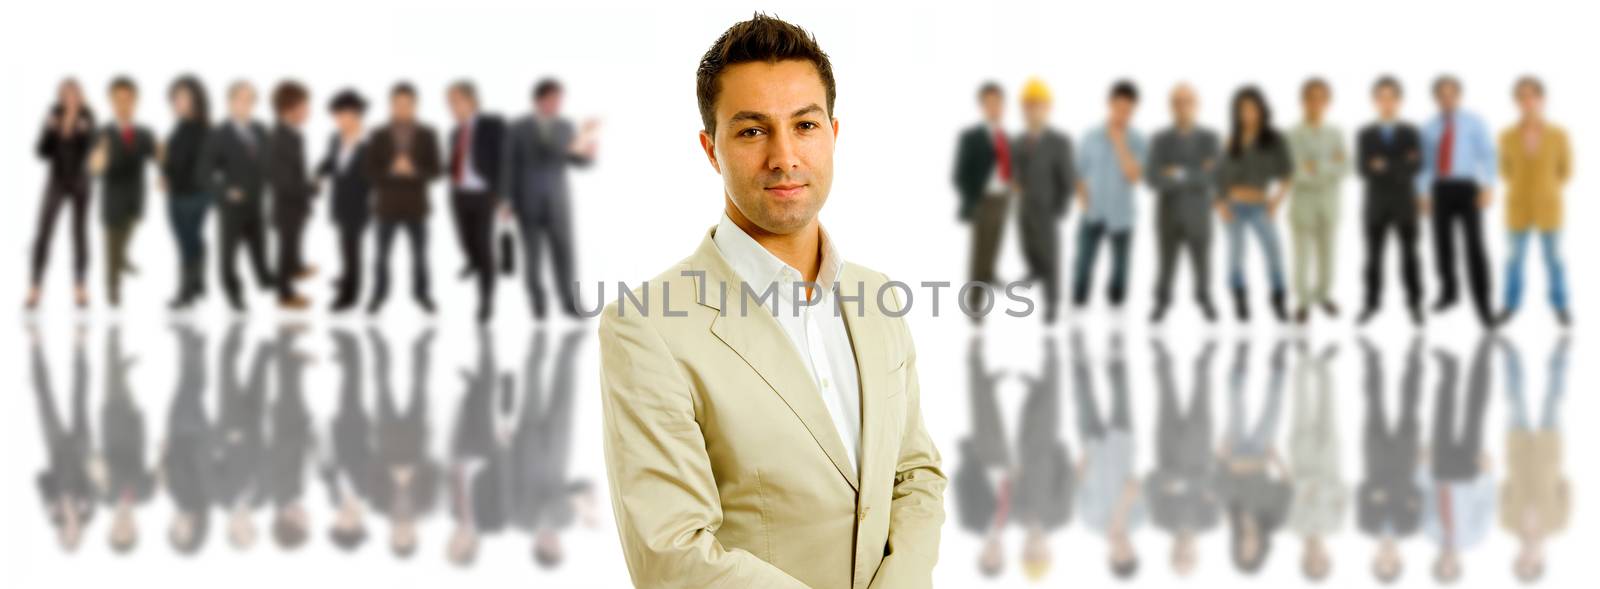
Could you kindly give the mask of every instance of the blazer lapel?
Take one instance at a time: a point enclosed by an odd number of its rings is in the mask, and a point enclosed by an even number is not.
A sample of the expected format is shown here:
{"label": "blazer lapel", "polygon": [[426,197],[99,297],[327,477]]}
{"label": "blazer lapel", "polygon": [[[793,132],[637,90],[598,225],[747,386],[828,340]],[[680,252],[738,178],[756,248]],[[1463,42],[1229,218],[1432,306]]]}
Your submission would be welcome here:
{"label": "blazer lapel", "polygon": [[691,270],[704,272],[705,282],[695,295],[705,294],[700,304],[719,310],[724,303],[730,308],[716,315],[709,330],[739,355],[785,402],[853,490],[859,490],[857,473],[851,467],[842,440],[823,403],[820,394],[770,307],[750,303],[742,317],[740,310],[741,282],[729,278],[737,275],[717,250],[710,230],[689,262]]}
{"label": "blazer lapel", "polygon": [[[840,300],[840,312],[844,317],[857,367],[861,410],[860,436],[861,442],[858,457],[861,478],[865,480],[879,480],[874,474],[879,471],[877,452],[880,440],[881,400],[885,393],[886,366],[880,319],[866,302],[867,295],[860,300]],[[835,281],[839,284],[839,292],[847,294],[852,291],[844,285],[867,284],[867,280],[856,275],[848,262]]]}

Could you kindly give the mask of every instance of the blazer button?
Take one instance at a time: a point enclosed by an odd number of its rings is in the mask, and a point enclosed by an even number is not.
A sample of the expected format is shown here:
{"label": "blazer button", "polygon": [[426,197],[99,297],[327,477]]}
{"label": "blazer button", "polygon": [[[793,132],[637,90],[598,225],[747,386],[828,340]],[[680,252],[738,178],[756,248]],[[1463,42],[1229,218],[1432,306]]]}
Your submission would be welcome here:
{"label": "blazer button", "polygon": [[868,508],[864,507],[858,513],[858,522],[864,521],[867,515]]}

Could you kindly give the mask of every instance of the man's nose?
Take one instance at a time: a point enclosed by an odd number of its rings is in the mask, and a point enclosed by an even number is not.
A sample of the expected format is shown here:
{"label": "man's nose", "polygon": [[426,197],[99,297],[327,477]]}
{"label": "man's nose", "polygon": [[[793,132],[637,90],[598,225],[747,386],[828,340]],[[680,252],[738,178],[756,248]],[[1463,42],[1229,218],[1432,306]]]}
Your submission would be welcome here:
{"label": "man's nose", "polygon": [[796,150],[796,142],[792,133],[785,131],[771,133],[768,145],[768,157],[767,165],[771,170],[782,171],[797,169],[799,165],[799,160]]}

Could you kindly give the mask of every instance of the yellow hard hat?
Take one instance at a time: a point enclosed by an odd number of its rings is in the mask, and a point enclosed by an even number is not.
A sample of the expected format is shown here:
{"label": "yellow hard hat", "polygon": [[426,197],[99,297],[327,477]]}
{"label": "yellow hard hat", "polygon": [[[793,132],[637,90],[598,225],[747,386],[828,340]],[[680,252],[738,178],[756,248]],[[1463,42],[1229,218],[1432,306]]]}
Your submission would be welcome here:
{"label": "yellow hard hat", "polygon": [[1033,77],[1028,80],[1024,86],[1021,95],[1022,102],[1051,102],[1051,97],[1050,90],[1043,80],[1037,77]]}

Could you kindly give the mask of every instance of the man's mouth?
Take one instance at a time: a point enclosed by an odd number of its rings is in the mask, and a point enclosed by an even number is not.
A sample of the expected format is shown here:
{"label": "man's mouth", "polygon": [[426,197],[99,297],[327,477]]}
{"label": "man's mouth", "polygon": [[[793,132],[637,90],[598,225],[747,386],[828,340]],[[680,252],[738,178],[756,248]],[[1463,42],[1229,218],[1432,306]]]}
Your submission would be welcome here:
{"label": "man's mouth", "polygon": [[791,198],[799,195],[807,186],[806,184],[779,184],[765,187],[765,190],[770,194],[778,198]]}

